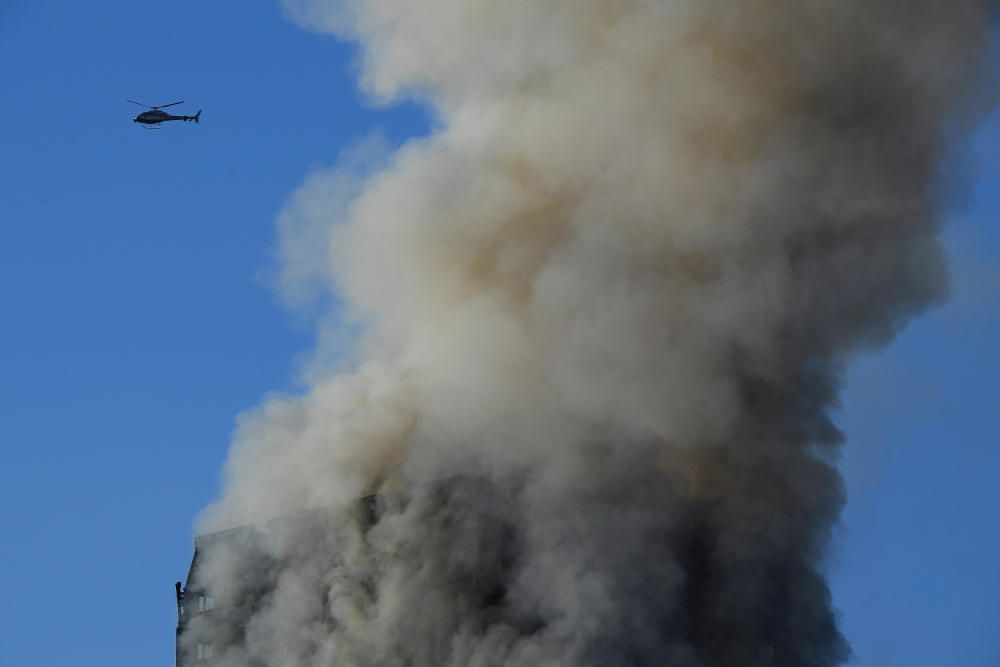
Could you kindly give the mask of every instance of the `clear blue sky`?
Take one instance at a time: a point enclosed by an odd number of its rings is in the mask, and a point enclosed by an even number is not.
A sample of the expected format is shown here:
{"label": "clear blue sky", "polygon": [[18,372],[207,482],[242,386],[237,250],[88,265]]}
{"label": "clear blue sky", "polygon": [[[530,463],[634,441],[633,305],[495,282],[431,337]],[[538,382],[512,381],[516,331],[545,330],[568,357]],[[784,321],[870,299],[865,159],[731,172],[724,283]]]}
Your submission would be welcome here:
{"label": "clear blue sky", "polygon": [[[271,266],[275,214],[309,171],[329,165],[346,146],[378,130],[394,144],[426,131],[426,117],[416,108],[373,109],[355,92],[352,49],[284,22],[276,1],[177,0],[152,7],[135,1],[3,0],[0,4],[0,386],[0,525],[4,534],[0,557],[0,667],[169,665],[173,659],[173,582],[184,576],[191,556],[191,518],[214,495],[234,416],[274,389],[294,388],[296,362],[312,345],[312,328],[281,310],[259,276]],[[1000,211],[1000,117],[986,126],[975,144],[976,185],[948,229],[956,259],[956,301],[915,322],[892,348],[864,359],[852,371],[841,419],[851,438],[844,462],[852,495],[832,565],[836,599],[861,666],[1000,666],[1000,492],[994,478],[1000,469],[1000,357],[1000,234],[994,221]],[[125,97],[159,104],[184,98],[186,114],[204,108],[203,122],[145,131],[129,121],[138,110]]]}

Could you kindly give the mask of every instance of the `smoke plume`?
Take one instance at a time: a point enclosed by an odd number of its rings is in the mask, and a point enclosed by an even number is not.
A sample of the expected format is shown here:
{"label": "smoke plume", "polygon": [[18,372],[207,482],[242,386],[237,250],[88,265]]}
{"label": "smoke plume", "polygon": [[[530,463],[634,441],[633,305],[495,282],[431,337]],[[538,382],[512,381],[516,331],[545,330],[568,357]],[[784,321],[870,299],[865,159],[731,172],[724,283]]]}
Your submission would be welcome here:
{"label": "smoke plume", "polygon": [[232,547],[214,549],[198,576],[226,604],[248,599],[241,626],[221,649],[223,665],[497,667],[840,665],[848,658],[823,573],[824,556],[844,499],[836,461],[843,437],[831,420],[844,366],[859,350],[887,343],[908,319],[946,294],[947,266],[936,234],[954,184],[945,172],[991,100],[989,56],[997,2],[992,0],[367,0],[286,0],[286,11],[297,23],[359,42],[361,84],[377,101],[416,99],[434,113],[434,131],[390,154],[312,177],[282,219],[285,287],[303,295],[319,283],[343,300],[336,311],[362,330],[351,370],[335,373],[318,364],[302,396],[274,397],[241,419],[228,462],[223,497],[202,516],[202,531],[256,524],[259,555]]}

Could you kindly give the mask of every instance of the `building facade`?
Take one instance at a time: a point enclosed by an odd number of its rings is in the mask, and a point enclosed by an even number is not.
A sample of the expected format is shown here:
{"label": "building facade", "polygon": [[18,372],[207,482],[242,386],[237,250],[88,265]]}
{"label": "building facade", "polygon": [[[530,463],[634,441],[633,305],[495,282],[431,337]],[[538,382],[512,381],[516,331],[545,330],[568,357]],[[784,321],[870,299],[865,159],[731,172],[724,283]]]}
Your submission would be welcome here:
{"label": "building facade", "polygon": [[211,667],[225,660],[226,665],[237,664],[243,667],[268,667],[246,647],[246,627],[257,610],[267,604],[275,574],[293,563],[284,562],[295,555],[288,545],[292,543],[308,549],[318,535],[329,535],[333,523],[348,524],[363,532],[376,521],[376,496],[369,496],[356,501],[351,512],[309,511],[268,521],[262,531],[250,525],[198,536],[194,541],[194,552],[188,574],[184,582],[175,582],[177,614],[176,641],[176,667]]}
{"label": "building facade", "polygon": [[176,667],[207,667],[213,664],[226,647],[240,642],[245,623],[252,613],[255,601],[244,593],[235,599],[217,586],[209,586],[204,582],[217,579],[207,575],[210,568],[220,566],[219,559],[259,560],[265,558],[259,543],[263,536],[250,525],[195,537],[192,562],[185,582],[175,582],[177,613],[176,644]]}

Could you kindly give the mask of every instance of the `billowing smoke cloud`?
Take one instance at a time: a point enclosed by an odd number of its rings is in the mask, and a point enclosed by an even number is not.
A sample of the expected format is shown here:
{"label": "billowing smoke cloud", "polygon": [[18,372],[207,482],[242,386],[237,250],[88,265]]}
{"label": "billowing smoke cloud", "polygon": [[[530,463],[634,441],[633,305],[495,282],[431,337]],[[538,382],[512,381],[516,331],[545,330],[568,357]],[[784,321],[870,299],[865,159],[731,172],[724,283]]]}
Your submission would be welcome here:
{"label": "billowing smoke cloud", "polygon": [[272,399],[241,420],[228,463],[224,496],[203,516],[202,531],[256,523],[256,555],[231,545],[207,559],[198,576],[244,616],[224,651],[224,664],[397,666],[826,666],[847,658],[823,573],[823,557],[844,498],[835,462],[842,437],[831,420],[844,364],[861,349],[887,342],[910,317],[945,295],[947,272],[937,233],[951,183],[942,174],[989,101],[988,55],[997,4],[990,0],[393,0],[286,0],[295,21],[360,42],[363,86],[378,100],[413,97],[433,108],[437,128],[355,179],[344,170],[312,177],[283,222],[287,288],[305,295],[317,279],[345,300],[341,313],[363,328],[354,371],[313,373],[306,395]]}

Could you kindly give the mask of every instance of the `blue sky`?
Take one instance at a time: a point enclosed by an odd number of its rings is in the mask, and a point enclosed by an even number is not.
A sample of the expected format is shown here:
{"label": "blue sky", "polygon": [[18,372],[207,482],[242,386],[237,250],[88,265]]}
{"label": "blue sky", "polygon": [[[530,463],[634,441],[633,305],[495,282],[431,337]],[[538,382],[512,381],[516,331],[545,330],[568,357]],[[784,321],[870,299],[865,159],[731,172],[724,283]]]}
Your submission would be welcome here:
{"label": "blue sky", "polygon": [[[272,264],[275,214],[309,172],[332,164],[342,149],[377,131],[394,144],[426,131],[426,116],[411,105],[377,110],[356,93],[352,49],[331,39],[303,32],[283,19],[276,2],[176,1],[152,9],[144,3],[8,0],[0,3],[0,76],[5,94],[0,116],[0,473],[3,593],[0,599],[0,667],[163,664],[173,661],[173,583],[187,572],[193,516],[214,496],[234,417],[273,390],[294,388],[297,362],[312,347],[312,327],[282,310],[261,277]],[[852,369],[840,419],[851,438],[843,462],[852,496],[831,562],[836,601],[861,666],[1000,665],[1000,528],[997,490],[1000,375],[1000,233],[993,222],[1000,210],[1000,118],[992,118],[977,138],[970,164],[977,181],[947,230],[955,258],[955,301],[915,321],[891,348],[865,357]],[[146,132],[129,120],[138,110],[125,97],[157,104],[184,98],[183,113],[204,109],[203,121]]]}

